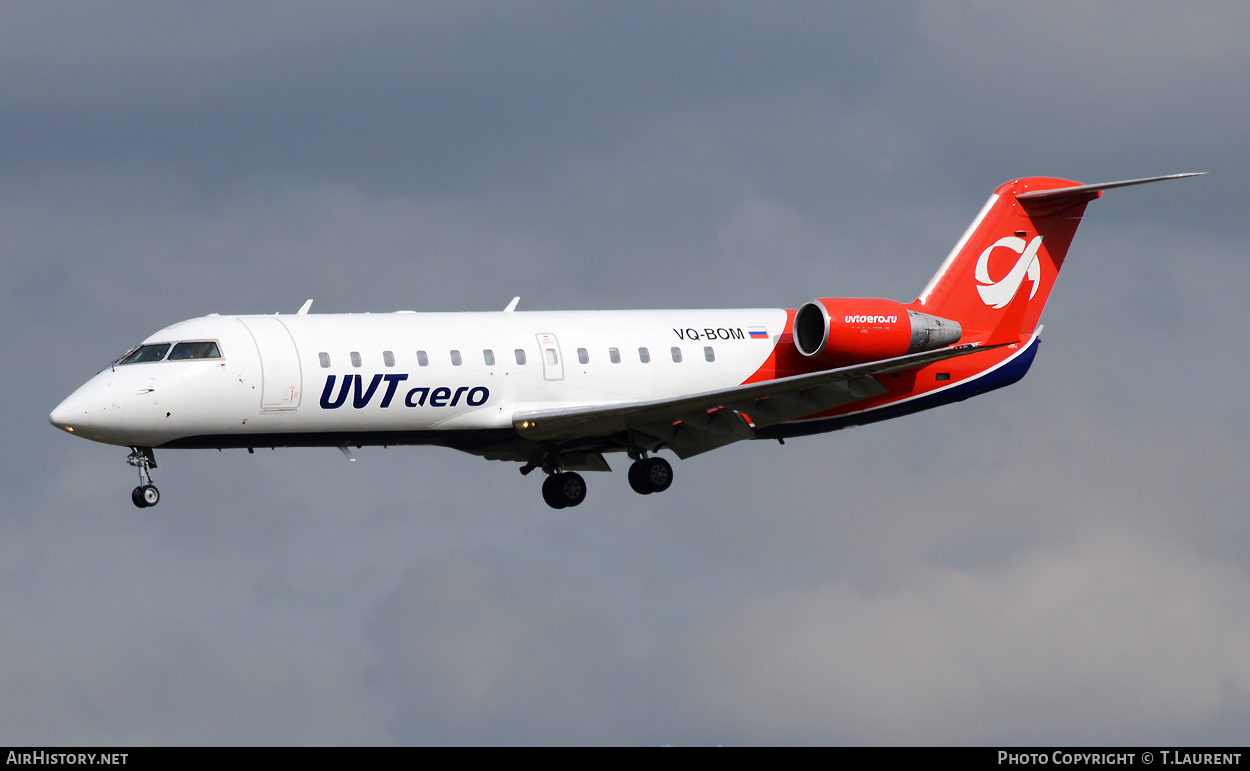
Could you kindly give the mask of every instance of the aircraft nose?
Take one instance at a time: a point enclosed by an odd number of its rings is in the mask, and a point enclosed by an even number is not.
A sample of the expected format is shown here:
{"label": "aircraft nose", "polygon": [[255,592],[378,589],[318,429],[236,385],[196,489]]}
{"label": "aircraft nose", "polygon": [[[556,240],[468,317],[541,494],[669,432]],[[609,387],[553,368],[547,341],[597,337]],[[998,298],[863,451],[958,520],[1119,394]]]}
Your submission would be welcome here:
{"label": "aircraft nose", "polygon": [[80,388],[64,400],[51,412],[49,418],[52,425],[71,433],[89,426],[91,412],[90,403]]}

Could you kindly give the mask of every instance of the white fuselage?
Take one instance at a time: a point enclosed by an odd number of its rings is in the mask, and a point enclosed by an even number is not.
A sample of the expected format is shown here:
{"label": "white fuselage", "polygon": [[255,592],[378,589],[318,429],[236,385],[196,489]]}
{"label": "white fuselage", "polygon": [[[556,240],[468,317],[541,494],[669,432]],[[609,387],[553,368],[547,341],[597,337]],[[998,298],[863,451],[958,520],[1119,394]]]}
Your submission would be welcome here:
{"label": "white fuselage", "polygon": [[86,438],[117,445],[206,447],[281,444],[343,444],[347,436],[369,436],[368,443],[440,442],[441,431],[510,430],[514,413],[568,406],[605,405],[659,399],[733,386],[744,382],[766,362],[787,322],[785,309],[734,310],[341,314],[202,317],[174,324],[150,336],[144,343],[216,341],[221,358],[112,365],[87,382],[59,406],[52,419]]}

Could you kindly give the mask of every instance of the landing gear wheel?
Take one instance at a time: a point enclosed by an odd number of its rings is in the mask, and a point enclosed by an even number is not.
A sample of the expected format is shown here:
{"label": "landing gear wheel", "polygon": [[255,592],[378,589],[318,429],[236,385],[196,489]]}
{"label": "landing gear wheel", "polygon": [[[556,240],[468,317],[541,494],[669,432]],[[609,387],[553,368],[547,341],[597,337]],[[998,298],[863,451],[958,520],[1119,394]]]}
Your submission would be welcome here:
{"label": "landing gear wheel", "polygon": [[663,458],[655,456],[642,462],[643,466],[643,477],[652,492],[663,492],[671,486],[673,479],[673,473],[671,465]]}
{"label": "landing gear wheel", "polygon": [[559,509],[576,506],[582,503],[586,496],[587,489],[584,479],[578,474],[571,472],[552,474],[544,481],[542,490],[544,501],[554,509]]}
{"label": "landing gear wheel", "polygon": [[565,472],[556,476],[558,481],[557,488],[566,507],[574,507],[580,505],[585,499],[587,492],[587,487],[583,478],[579,474],[572,472]]}
{"label": "landing gear wheel", "polygon": [[647,462],[644,460],[640,460],[631,464],[628,470],[628,479],[630,487],[637,493],[643,495],[649,494],[653,492],[647,479],[644,467]]}
{"label": "landing gear wheel", "polygon": [[563,500],[558,488],[558,480],[561,475],[555,474],[547,477],[544,481],[542,487],[542,493],[544,501],[553,509],[559,509],[563,508],[567,505]]}
{"label": "landing gear wheel", "polygon": [[156,468],[156,463],[153,450],[149,447],[131,447],[131,452],[127,458],[127,463],[139,470],[140,486],[134,488],[131,496],[132,502],[138,509],[154,506],[160,501],[160,493],[152,482],[151,469]]}

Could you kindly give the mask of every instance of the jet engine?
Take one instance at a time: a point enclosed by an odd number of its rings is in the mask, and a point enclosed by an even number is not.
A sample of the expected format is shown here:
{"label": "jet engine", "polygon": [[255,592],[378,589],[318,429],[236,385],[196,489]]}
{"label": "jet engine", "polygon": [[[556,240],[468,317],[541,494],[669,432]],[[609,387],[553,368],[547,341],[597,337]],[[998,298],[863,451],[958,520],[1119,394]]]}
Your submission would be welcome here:
{"label": "jet engine", "polygon": [[962,330],[959,322],[908,309],[900,302],[883,299],[850,298],[822,298],[807,303],[797,310],[793,325],[793,341],[801,354],[814,362],[831,367],[889,358],[951,345],[961,340]]}

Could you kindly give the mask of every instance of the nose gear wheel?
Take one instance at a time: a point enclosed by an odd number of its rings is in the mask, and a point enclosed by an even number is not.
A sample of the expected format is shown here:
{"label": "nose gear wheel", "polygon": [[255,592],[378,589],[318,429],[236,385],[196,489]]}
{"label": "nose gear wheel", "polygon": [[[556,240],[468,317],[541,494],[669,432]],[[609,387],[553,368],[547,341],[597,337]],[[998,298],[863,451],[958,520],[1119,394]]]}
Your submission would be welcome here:
{"label": "nose gear wheel", "polygon": [[139,508],[145,508],[157,505],[160,499],[160,492],[153,483],[150,471],[157,467],[152,448],[142,447],[131,447],[131,452],[127,459],[128,464],[137,468],[140,479],[140,485],[133,489],[131,496],[132,503]]}

